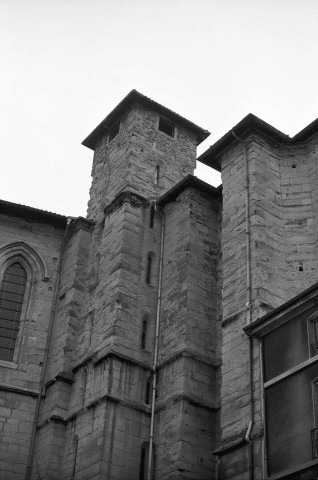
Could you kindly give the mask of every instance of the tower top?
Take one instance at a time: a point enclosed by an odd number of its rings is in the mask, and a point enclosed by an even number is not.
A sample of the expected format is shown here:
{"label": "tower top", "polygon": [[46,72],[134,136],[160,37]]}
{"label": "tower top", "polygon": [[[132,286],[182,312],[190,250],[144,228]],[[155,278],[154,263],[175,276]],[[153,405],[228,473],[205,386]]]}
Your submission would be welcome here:
{"label": "tower top", "polygon": [[119,119],[122,114],[132,105],[135,103],[143,104],[174,121],[179,123],[195,133],[197,137],[197,146],[211,134],[207,131],[178,114],[160,104],[141,94],[137,90],[133,89],[106,117],[88,136],[82,143],[85,146],[93,150],[94,150],[97,141],[104,132],[109,130]]}

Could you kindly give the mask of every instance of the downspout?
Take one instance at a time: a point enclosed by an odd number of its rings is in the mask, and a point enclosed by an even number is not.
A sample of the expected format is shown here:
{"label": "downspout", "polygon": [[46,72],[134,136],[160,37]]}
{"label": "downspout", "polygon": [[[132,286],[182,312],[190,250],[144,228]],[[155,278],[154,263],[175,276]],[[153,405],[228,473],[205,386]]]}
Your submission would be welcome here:
{"label": "downspout", "polygon": [[156,202],[155,205],[155,210],[161,218],[161,231],[160,252],[159,269],[158,286],[157,299],[156,322],[155,338],[154,355],[153,365],[152,369],[153,375],[152,391],[151,414],[149,444],[148,471],[147,476],[147,480],[151,480],[152,463],[153,451],[154,427],[155,403],[156,394],[157,374],[158,351],[159,341],[160,317],[161,303],[162,281],[163,252],[164,241],[165,225],[165,219],[164,214],[159,211]]}
{"label": "downspout", "polygon": [[35,450],[35,442],[37,425],[39,417],[42,394],[44,394],[44,383],[49,351],[50,342],[52,333],[53,323],[56,308],[58,291],[59,286],[62,267],[63,256],[65,250],[66,242],[72,218],[67,218],[67,223],[62,242],[60,251],[60,255],[55,286],[51,312],[49,320],[49,325],[47,339],[45,349],[42,372],[41,373],[40,383],[35,412],[32,429],[30,446],[27,466],[25,479],[30,480],[32,471],[32,466]]}
{"label": "downspout", "polygon": [[264,374],[263,351],[263,341],[264,340],[260,339],[259,344],[260,348],[259,353],[260,359],[259,357],[260,365],[260,374],[261,396],[261,413],[263,421],[264,439],[262,446],[262,454],[263,460],[262,471],[264,480],[267,478],[267,460],[266,437],[266,425],[265,406],[265,402],[264,379]]}
{"label": "downspout", "polygon": [[[248,326],[251,322],[251,267],[250,226],[249,189],[249,185],[248,162],[246,145],[243,139],[241,138],[232,130],[232,134],[236,140],[238,140],[242,146],[244,155],[245,173],[245,222],[246,244],[246,323]],[[253,341],[252,337],[248,337],[249,345],[249,414],[250,418],[245,437],[245,439],[248,445],[248,464],[249,480],[253,480],[253,446],[251,438],[251,432],[253,427],[254,413],[253,384]]]}

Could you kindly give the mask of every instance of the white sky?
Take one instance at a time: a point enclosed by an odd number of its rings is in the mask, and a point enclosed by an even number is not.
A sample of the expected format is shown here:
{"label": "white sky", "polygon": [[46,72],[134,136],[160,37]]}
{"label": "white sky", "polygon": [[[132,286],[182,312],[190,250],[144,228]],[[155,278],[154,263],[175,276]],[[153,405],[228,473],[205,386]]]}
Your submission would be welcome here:
{"label": "white sky", "polygon": [[[250,112],[255,114],[292,137],[318,116],[318,0],[27,0],[0,0],[0,58],[1,62],[0,93],[0,198],[72,216],[85,215],[91,178],[90,174],[93,152],[81,145],[82,141],[128,92],[134,88],[213,133],[198,149],[198,156]],[[200,171],[199,177],[216,185],[220,182],[219,175],[210,174],[207,169]]]}

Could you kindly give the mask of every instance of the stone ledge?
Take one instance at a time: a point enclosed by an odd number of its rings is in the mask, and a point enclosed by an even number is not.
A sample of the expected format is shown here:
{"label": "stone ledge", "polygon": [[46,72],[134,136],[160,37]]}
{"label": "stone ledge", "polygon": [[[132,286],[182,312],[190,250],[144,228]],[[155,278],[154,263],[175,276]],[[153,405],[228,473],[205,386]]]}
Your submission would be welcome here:
{"label": "stone ledge", "polygon": [[118,397],[108,394],[106,394],[92,401],[69,416],[64,418],[58,415],[51,415],[40,424],[38,424],[37,429],[39,429],[46,425],[50,422],[59,423],[65,425],[74,420],[81,415],[85,413],[92,408],[101,403],[108,401],[115,403],[120,404],[137,411],[150,415],[151,411],[150,406],[140,404],[136,402],[124,400]]}
{"label": "stone ledge", "polygon": [[106,353],[97,358],[93,363],[94,363],[94,367],[96,366],[105,360],[109,357],[114,357],[120,360],[125,361],[131,364],[142,367],[143,368],[148,370],[152,370],[152,366],[148,363],[127,356],[113,351],[110,351]]}
{"label": "stone ledge", "polygon": [[218,456],[222,456],[232,451],[247,445],[247,442],[245,438],[245,431],[242,437],[242,433],[235,439],[231,441],[226,442],[214,451],[213,454]]}
{"label": "stone ledge", "polygon": [[74,382],[72,373],[64,371],[60,372],[52,379],[45,383],[44,387],[46,389],[55,383],[59,381],[61,381],[65,383],[71,384]]}
{"label": "stone ledge", "polygon": [[126,202],[130,203],[133,207],[146,207],[149,205],[149,201],[145,198],[137,194],[130,191],[124,191],[119,193],[116,197],[104,210],[105,215],[111,214],[112,213],[122,206]]}
{"label": "stone ledge", "polygon": [[6,391],[35,397],[39,397],[40,393],[40,392],[35,390],[26,388],[24,387],[14,386],[6,384],[0,384],[0,391]]}
{"label": "stone ledge", "polygon": [[[235,435],[233,435],[224,440],[223,444],[218,447],[213,453],[213,454],[218,456],[222,456],[236,449],[241,448],[249,443],[245,440],[246,430],[245,430]],[[255,440],[264,436],[264,431],[263,427],[259,427],[255,426],[254,432],[251,436],[251,441]]]}
{"label": "stone ledge", "polygon": [[86,366],[86,365],[95,360],[98,354],[96,351],[95,353],[91,353],[88,355],[79,363],[74,367],[72,368],[72,372],[75,373],[82,367]]}
{"label": "stone ledge", "polygon": [[205,402],[201,399],[193,397],[193,396],[182,394],[176,394],[171,396],[167,399],[161,402],[157,402],[157,407],[155,407],[155,413],[156,413],[162,410],[166,409],[169,404],[177,402],[184,401],[196,407],[198,407],[207,410],[216,412],[219,409],[214,404]]}
{"label": "stone ledge", "polygon": [[222,364],[219,362],[215,362],[206,357],[195,352],[191,350],[185,349],[184,349],[171,355],[167,358],[162,361],[163,362],[158,362],[157,370],[159,370],[163,368],[170,363],[181,357],[186,357],[191,358],[196,361],[204,364],[215,369],[216,369]]}
{"label": "stone ledge", "polygon": [[89,219],[87,219],[83,217],[77,217],[71,222],[70,227],[68,234],[68,239],[69,239],[73,236],[80,230],[89,231],[87,232],[91,231],[92,227],[94,226],[95,222]]}

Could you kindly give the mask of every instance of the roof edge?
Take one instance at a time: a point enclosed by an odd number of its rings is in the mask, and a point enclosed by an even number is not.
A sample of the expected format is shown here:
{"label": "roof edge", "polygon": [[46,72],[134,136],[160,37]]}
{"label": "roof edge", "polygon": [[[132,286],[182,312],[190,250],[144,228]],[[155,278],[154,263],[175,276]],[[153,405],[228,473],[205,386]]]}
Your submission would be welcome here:
{"label": "roof edge", "polygon": [[159,206],[163,206],[168,203],[175,200],[180,193],[184,190],[191,187],[197,188],[201,192],[206,193],[216,199],[222,197],[222,185],[215,187],[194,176],[194,175],[189,174],[168,191],[156,202]]}
{"label": "roof edge", "polygon": [[134,89],[125,97],[117,105],[87,137],[83,140],[82,145],[93,150],[95,149],[96,143],[102,134],[109,129],[111,125],[115,123],[118,118],[135,102],[150,105],[155,110],[166,115],[196,132],[197,136],[197,146],[210,135],[210,132],[200,127],[184,117],[169,109],[140,93],[135,89]]}
{"label": "roof edge", "polygon": [[304,303],[310,299],[314,291],[318,291],[318,282],[317,282],[302,292],[281,305],[270,312],[261,317],[257,319],[249,325],[245,326],[243,329],[248,336],[253,336],[253,331],[257,328],[261,326],[274,317],[282,313],[295,305],[295,309],[299,306],[295,304],[300,301],[303,301]]}
{"label": "roof edge", "polygon": [[55,213],[20,204],[15,203],[3,200],[0,200],[0,213],[19,216],[26,216],[33,218],[37,218],[41,221],[57,224],[62,226],[66,224],[69,217]]}
{"label": "roof edge", "polygon": [[245,117],[215,143],[206,150],[197,160],[213,168],[218,171],[222,171],[218,162],[217,157],[223,150],[239,141],[239,137],[246,135],[252,130],[261,132],[266,136],[280,143],[291,143],[292,139],[287,135],[272,126],[258,117],[251,113],[250,113]]}

